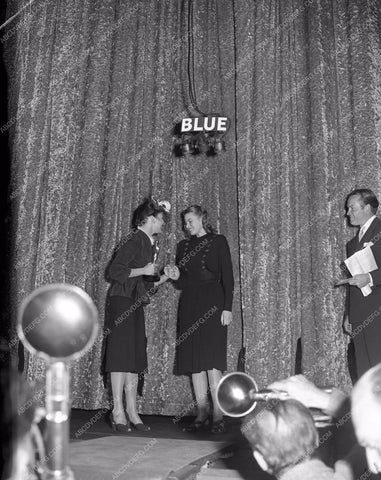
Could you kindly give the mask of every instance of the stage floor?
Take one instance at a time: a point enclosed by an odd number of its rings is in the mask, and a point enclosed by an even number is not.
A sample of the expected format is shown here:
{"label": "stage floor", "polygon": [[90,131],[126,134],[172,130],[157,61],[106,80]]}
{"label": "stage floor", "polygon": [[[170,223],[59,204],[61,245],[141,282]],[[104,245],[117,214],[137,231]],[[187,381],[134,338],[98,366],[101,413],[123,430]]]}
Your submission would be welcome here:
{"label": "stage floor", "polygon": [[206,430],[193,435],[182,431],[182,426],[192,419],[186,418],[180,423],[175,423],[172,417],[142,416],[143,421],[151,427],[151,432],[139,432],[135,430],[126,435],[114,433],[108,423],[108,413],[100,410],[90,411],[73,409],[71,417],[70,436],[70,455],[69,464],[73,471],[76,480],[123,480],[127,479],[142,480],[180,480],[219,478],[229,478],[265,480],[273,478],[260,470],[253,458],[250,450],[240,432],[240,420],[227,418],[228,432],[215,436]]}

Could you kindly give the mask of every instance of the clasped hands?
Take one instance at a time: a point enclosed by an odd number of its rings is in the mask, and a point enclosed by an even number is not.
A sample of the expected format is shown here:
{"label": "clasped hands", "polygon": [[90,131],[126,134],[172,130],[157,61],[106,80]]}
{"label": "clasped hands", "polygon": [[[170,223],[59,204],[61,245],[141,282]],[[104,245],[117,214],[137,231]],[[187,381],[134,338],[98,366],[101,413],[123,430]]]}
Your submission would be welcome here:
{"label": "clasped hands", "polygon": [[169,278],[174,281],[178,280],[180,276],[180,272],[177,266],[175,265],[168,265],[164,267],[164,274]]}
{"label": "clasped hands", "polygon": [[[168,265],[164,267],[164,275],[169,278],[173,280],[177,280],[180,276],[180,272],[177,266],[174,266]],[[158,273],[158,265],[154,263],[150,262],[143,267],[143,274],[146,275],[153,275],[157,273]]]}

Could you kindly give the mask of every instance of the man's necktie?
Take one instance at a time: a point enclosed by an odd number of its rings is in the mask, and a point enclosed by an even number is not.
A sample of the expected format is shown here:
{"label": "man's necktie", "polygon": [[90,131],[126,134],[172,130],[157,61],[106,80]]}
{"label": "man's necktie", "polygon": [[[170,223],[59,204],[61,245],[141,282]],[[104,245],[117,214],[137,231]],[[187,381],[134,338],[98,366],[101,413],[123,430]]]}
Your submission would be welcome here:
{"label": "man's necktie", "polygon": [[365,230],[364,226],[360,228],[359,235],[359,240],[360,242],[365,232]]}

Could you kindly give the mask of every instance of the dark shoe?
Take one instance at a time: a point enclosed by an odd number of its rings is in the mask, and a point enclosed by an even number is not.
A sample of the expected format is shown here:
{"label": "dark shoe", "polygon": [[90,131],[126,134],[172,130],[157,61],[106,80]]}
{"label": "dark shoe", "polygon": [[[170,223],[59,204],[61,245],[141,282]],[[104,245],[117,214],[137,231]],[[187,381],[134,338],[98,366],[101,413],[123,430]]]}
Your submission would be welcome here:
{"label": "dark shoe", "polygon": [[226,431],[226,426],[224,420],[214,421],[211,429],[211,433],[215,434],[219,434],[227,432]]}
{"label": "dark shoe", "polygon": [[131,421],[127,411],[125,411],[126,417],[132,426],[137,430],[142,432],[146,432],[151,430],[149,426],[144,424],[141,422],[139,422],[135,424]]}
{"label": "dark shoe", "polygon": [[142,423],[133,424],[131,421],[131,424],[135,429],[139,431],[146,432],[151,430],[149,426]]}
{"label": "dark shoe", "polygon": [[184,432],[192,433],[197,432],[204,429],[204,428],[208,426],[209,422],[209,417],[207,417],[203,420],[196,420],[194,421],[190,424],[184,427],[182,430]]}
{"label": "dark shoe", "polygon": [[127,418],[127,424],[119,424],[115,422],[112,411],[110,414],[110,422],[112,430],[121,433],[127,433],[131,432],[131,429],[129,420]]}

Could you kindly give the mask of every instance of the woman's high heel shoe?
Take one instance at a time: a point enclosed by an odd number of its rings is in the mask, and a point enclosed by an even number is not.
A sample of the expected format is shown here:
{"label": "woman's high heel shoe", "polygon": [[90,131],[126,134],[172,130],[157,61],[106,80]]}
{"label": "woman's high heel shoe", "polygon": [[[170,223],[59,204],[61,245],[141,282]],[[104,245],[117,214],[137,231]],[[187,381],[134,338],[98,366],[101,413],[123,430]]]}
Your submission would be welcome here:
{"label": "woman's high heel shoe", "polygon": [[142,432],[146,432],[151,430],[149,426],[141,422],[139,422],[135,424],[131,421],[129,416],[127,412],[125,412],[126,416],[126,417],[132,426],[137,430]]}
{"label": "woman's high heel shoe", "polygon": [[223,419],[213,422],[211,430],[211,433],[216,434],[221,434],[226,432],[226,427],[225,423]]}
{"label": "woman's high heel shoe", "polygon": [[112,430],[121,433],[127,433],[131,432],[130,422],[128,418],[127,420],[127,424],[122,424],[116,423],[112,412],[110,414],[110,422]]}
{"label": "woman's high heel shoe", "polygon": [[184,427],[182,430],[184,432],[192,433],[197,432],[203,429],[208,426],[209,422],[209,417],[204,418],[206,419],[200,420],[196,420],[194,421],[190,424]]}
{"label": "woman's high heel shoe", "polygon": [[144,424],[141,422],[135,424],[131,422],[131,424],[135,429],[139,431],[146,432],[151,430],[149,426]]}

